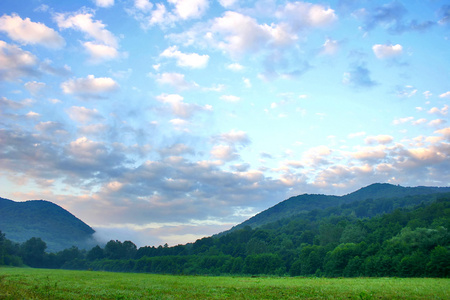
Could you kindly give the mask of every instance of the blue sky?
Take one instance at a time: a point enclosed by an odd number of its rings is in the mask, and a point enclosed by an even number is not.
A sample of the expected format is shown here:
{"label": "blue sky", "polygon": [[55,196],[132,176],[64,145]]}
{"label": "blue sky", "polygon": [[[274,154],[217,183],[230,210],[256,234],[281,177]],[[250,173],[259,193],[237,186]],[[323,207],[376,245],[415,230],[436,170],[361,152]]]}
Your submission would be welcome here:
{"label": "blue sky", "polygon": [[450,96],[450,3],[446,1],[297,1],[175,0],[150,2],[146,0],[38,1],[3,0],[0,7],[0,173],[1,197],[17,200],[46,199],[61,205],[92,226],[106,239],[131,240],[140,246],[184,243],[222,231],[291,196],[305,193],[346,194],[376,181],[409,186],[448,186],[450,182],[450,128],[448,115]]}

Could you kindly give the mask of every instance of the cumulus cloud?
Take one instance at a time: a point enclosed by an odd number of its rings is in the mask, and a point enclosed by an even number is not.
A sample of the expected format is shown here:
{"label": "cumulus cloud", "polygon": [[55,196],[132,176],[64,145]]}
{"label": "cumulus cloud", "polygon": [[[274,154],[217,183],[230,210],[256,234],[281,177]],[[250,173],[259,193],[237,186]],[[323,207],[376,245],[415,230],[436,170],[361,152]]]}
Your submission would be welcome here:
{"label": "cumulus cloud", "polygon": [[235,148],[229,145],[215,145],[211,151],[211,155],[215,158],[225,161],[231,161],[239,158],[239,154],[237,153]]}
{"label": "cumulus cloud", "polygon": [[114,5],[114,0],[94,0],[95,4],[99,7],[101,7],[105,8],[110,7]]}
{"label": "cumulus cloud", "polygon": [[189,103],[184,103],[184,99],[181,95],[175,94],[163,94],[156,97],[157,100],[170,106],[171,113],[181,119],[188,119],[192,117],[194,113],[201,111],[208,111],[213,108],[209,105],[201,106],[197,104]]}
{"label": "cumulus cloud", "polygon": [[194,18],[198,18],[202,16],[206,11],[209,6],[209,2],[206,0],[169,0],[167,1],[175,6],[174,11],[180,18],[184,20]]}
{"label": "cumulus cloud", "polygon": [[134,9],[128,11],[134,18],[140,22],[142,27],[146,28],[157,25],[163,27],[171,26],[178,22],[202,17],[209,7],[209,2],[206,0],[171,0],[167,1],[167,6],[163,3],[158,3],[154,4],[147,0],[135,0],[134,5]]}
{"label": "cumulus cloud", "polygon": [[365,139],[365,143],[368,144],[387,144],[391,143],[394,139],[392,136],[388,135],[379,135],[375,136],[369,136]]}
{"label": "cumulus cloud", "polygon": [[387,45],[377,44],[372,47],[372,49],[375,55],[378,59],[383,59],[395,57],[401,55],[403,51],[403,47],[399,44],[393,45]]}
{"label": "cumulus cloud", "polygon": [[97,78],[93,75],[88,75],[88,78],[81,78],[71,79],[66,81],[61,84],[62,91],[66,94],[73,94],[80,97],[85,98],[102,98],[103,93],[109,93],[117,90],[120,86],[111,78],[107,77],[103,77]]}
{"label": "cumulus cloud", "polygon": [[152,9],[153,7],[153,3],[148,0],[135,0],[134,2],[134,6],[138,9],[144,11],[148,11]]}
{"label": "cumulus cloud", "polygon": [[190,82],[186,81],[185,76],[184,74],[173,72],[164,72],[166,73],[158,74],[157,77],[157,82],[161,84],[167,84],[171,85],[176,88],[182,90],[193,88],[198,86],[199,85],[194,82]]}
{"label": "cumulus cloud", "polygon": [[36,66],[39,60],[31,53],[22,49],[15,45],[11,45],[5,42],[0,40],[0,80],[4,80],[11,81],[15,80],[21,77],[31,76],[35,76],[39,75],[39,71],[37,71]]}
{"label": "cumulus cloud", "polygon": [[80,123],[86,123],[94,121],[103,119],[101,115],[98,111],[97,109],[89,109],[85,107],[84,107],[73,106],[67,109],[68,114],[71,119]]}
{"label": "cumulus cloud", "polygon": [[33,95],[35,95],[39,94],[40,91],[46,87],[46,84],[42,82],[33,81],[25,83],[24,87]]}
{"label": "cumulus cloud", "polygon": [[69,13],[58,13],[53,16],[60,29],[71,29],[79,31],[85,34],[86,38],[94,40],[82,43],[86,50],[91,56],[91,60],[94,62],[100,62],[103,60],[109,60],[118,57],[118,40],[111,32],[106,29],[106,25],[101,22],[101,21],[93,19],[94,15],[92,13],[81,11],[83,12]]}
{"label": "cumulus cloud", "polygon": [[49,48],[62,48],[65,44],[64,39],[54,30],[41,23],[32,22],[29,18],[22,19],[19,15],[13,14],[12,16],[4,15],[0,18],[0,30],[6,33],[13,40],[23,44],[39,44]]}
{"label": "cumulus cloud", "polygon": [[197,68],[203,68],[207,66],[209,59],[209,55],[200,55],[196,53],[183,53],[179,51],[177,46],[171,46],[165,50],[159,55],[162,57],[175,58],[178,66],[184,67]]}
{"label": "cumulus cloud", "polygon": [[237,1],[238,0],[219,0],[219,2],[224,8],[228,8],[233,6]]}
{"label": "cumulus cloud", "polygon": [[297,39],[297,36],[289,31],[286,25],[279,25],[273,24],[269,25],[265,24],[260,25],[255,19],[237,12],[227,11],[224,16],[214,19],[211,27],[211,31],[216,33],[221,39],[216,42],[217,47],[229,53],[233,56],[239,56],[248,53],[255,53],[268,46],[279,46],[291,44]]}
{"label": "cumulus cloud", "polygon": [[224,133],[214,137],[214,141],[215,140],[226,143],[227,144],[233,144],[247,145],[250,143],[250,139],[247,133],[241,130],[231,130],[230,132]]}
{"label": "cumulus cloud", "polygon": [[436,107],[431,108],[428,112],[430,114],[436,114],[444,116],[447,115],[449,110],[449,106],[446,104],[440,109]]}
{"label": "cumulus cloud", "polygon": [[335,40],[329,39],[327,39],[323,45],[320,51],[320,54],[325,55],[333,55],[338,51],[339,47],[339,42]]}
{"label": "cumulus cloud", "polygon": [[327,26],[333,23],[337,20],[337,16],[333,9],[321,5],[304,2],[289,2],[283,7],[277,11],[275,15],[281,20],[287,23],[291,27],[293,31],[297,31],[303,29],[311,27],[322,27]]}
{"label": "cumulus cloud", "polygon": [[227,65],[227,69],[234,71],[242,71],[244,68],[241,64],[237,63],[234,63]]}
{"label": "cumulus cloud", "polygon": [[114,59],[118,57],[119,53],[116,48],[108,45],[102,44],[97,44],[93,42],[85,42],[83,44],[86,50],[90,55],[91,59],[91,61],[95,63],[108,60]]}
{"label": "cumulus cloud", "polygon": [[450,98],[450,91],[448,91],[439,95],[440,98]]}

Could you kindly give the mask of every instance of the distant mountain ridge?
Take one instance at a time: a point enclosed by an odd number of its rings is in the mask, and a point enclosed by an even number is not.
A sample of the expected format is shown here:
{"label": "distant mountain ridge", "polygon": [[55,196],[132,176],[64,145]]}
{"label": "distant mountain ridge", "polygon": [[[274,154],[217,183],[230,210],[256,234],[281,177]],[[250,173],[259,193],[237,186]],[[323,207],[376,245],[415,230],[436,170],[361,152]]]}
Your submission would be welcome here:
{"label": "distant mountain ridge", "polygon": [[89,248],[96,245],[93,235],[95,230],[68,211],[57,205],[49,201],[41,200],[31,200],[23,202],[18,202],[0,197],[0,231],[5,234],[7,238],[15,242],[21,243],[33,237],[40,237],[47,245],[47,251],[54,252],[76,246],[80,248]]}
{"label": "distant mountain ridge", "polygon": [[291,197],[263,211],[240,224],[235,226],[229,230],[221,233],[219,235],[225,234],[229,232],[249,226],[254,228],[302,213],[312,211],[316,209],[323,209],[368,199],[373,199],[392,198],[450,192],[450,187],[428,187],[424,186],[412,187],[403,187],[398,185],[394,185],[386,183],[375,183],[368,186],[364,187],[346,195],[340,196],[317,194],[304,194]]}

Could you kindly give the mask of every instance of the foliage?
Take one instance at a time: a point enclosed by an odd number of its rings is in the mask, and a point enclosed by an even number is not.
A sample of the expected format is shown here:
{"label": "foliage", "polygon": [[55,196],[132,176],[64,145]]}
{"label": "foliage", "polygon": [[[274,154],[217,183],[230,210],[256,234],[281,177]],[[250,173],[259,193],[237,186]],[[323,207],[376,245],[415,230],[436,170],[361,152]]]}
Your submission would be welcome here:
{"label": "foliage", "polygon": [[111,240],[103,248],[98,245],[87,251],[72,247],[56,253],[45,253],[45,242],[34,237],[20,245],[10,242],[4,235],[0,235],[0,263],[8,265],[20,265],[22,261],[31,267],[61,268],[79,270],[88,269],[106,271],[169,274],[199,274],[220,275],[227,274],[250,275],[276,275],[334,277],[357,277],[361,276],[376,277],[450,277],[450,234],[447,227],[450,222],[450,194],[412,195],[396,198],[366,199],[323,209],[316,209],[291,216],[253,229],[249,226],[216,236],[202,238],[191,244],[173,246],[144,247],[138,248],[130,241]]}
{"label": "foliage", "polygon": [[69,212],[61,207],[51,202],[42,200],[36,200],[21,202],[16,202],[8,199],[0,198],[0,230],[7,235],[10,240],[20,243],[22,243],[33,237],[38,237],[45,241],[47,245],[47,250],[52,252],[59,251],[74,245],[84,248],[90,248],[94,246],[92,235],[94,230]]}

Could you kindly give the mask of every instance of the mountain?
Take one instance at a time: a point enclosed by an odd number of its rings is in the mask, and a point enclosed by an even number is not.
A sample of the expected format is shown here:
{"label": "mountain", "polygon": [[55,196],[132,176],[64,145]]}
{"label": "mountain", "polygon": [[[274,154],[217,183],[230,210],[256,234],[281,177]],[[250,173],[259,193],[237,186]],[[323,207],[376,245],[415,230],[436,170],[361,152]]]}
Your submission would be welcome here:
{"label": "mountain", "polygon": [[22,202],[16,202],[8,199],[0,198],[0,231],[5,234],[8,239],[20,243],[24,242],[33,237],[40,237],[47,245],[47,251],[52,252],[58,251],[75,246],[82,248],[89,248],[95,246],[96,244],[93,238],[94,230],[89,226],[69,212],[61,207],[51,202],[42,200],[33,200]]}
{"label": "mountain", "polygon": [[381,199],[400,198],[409,196],[433,194],[450,192],[450,187],[427,187],[423,186],[413,187],[405,187],[384,183],[375,183],[351,193],[343,196],[335,196],[316,194],[305,194],[292,197],[279,203],[272,207],[267,209],[229,230],[219,234],[222,235],[237,229],[241,229],[248,225],[252,228],[257,228],[270,223],[297,215],[315,210],[319,210],[359,201],[370,199]]}

